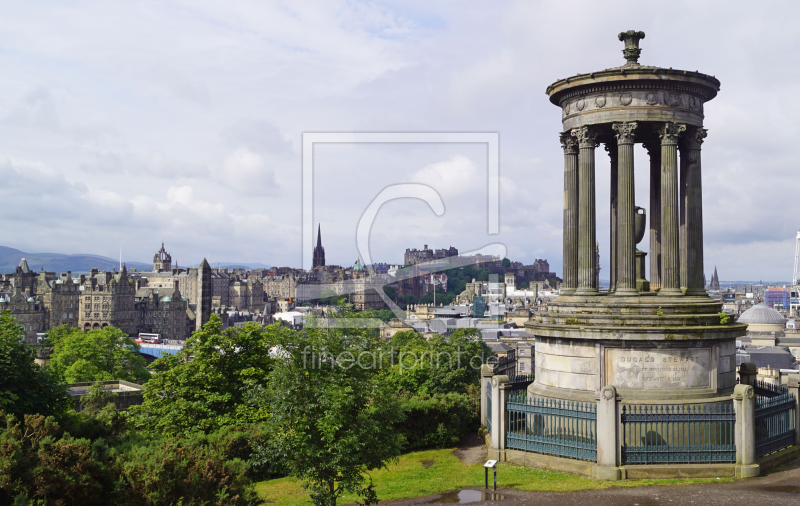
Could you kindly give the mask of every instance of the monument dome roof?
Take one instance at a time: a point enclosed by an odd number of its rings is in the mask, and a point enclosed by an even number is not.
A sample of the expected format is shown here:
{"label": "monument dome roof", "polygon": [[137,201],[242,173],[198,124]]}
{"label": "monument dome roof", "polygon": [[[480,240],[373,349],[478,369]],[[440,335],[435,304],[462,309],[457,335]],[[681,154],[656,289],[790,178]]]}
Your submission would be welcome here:
{"label": "monument dome roof", "polygon": [[740,315],[736,322],[742,323],[755,324],[783,324],[786,320],[779,312],[765,304],[759,304],[752,307]]}

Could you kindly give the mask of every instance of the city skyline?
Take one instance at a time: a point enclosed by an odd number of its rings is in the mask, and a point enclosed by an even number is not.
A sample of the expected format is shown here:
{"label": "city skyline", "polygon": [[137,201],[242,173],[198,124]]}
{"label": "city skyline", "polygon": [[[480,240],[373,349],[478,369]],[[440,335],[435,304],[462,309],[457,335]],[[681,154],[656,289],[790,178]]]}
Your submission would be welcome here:
{"label": "city skyline", "polygon": [[[478,145],[346,146],[323,145],[315,148],[315,227],[321,225],[328,264],[352,265],[356,259],[355,230],[360,214],[385,185],[403,182],[427,183],[441,195],[447,212],[438,218],[422,203],[406,200],[389,203],[377,216],[371,235],[372,259],[399,264],[406,247],[477,249],[493,241],[507,245],[509,258],[528,264],[545,257],[561,276],[561,184],[561,152],[556,135],[560,114],[543,93],[553,79],[623,63],[620,44],[606,26],[645,30],[641,63],[713,73],[722,83],[720,94],[707,108],[709,134],[704,147],[705,274],[718,267],[722,279],[789,279],[800,207],[792,193],[794,113],[798,70],[784,64],[785,52],[800,45],[800,37],[788,25],[792,16],[772,17],[719,3],[680,3],[671,17],[658,16],[659,7],[629,2],[566,21],[556,2],[443,5],[435,3],[231,5],[165,3],[147,6],[86,2],[73,5],[17,6],[0,24],[4,93],[0,100],[0,169],[4,176],[3,245],[25,251],[98,254],[144,261],[162,238],[180,262],[223,261],[301,267],[301,137],[304,132],[386,132],[441,131],[498,132],[500,140],[500,235],[486,234],[486,148]],[[607,177],[598,177],[598,236],[602,279],[608,271]],[[637,178],[636,204],[646,206],[648,189],[644,178]],[[646,167],[645,151],[636,148],[636,167]],[[594,4],[578,3],[575,12]],[[798,9],[786,2],[784,12]]]}

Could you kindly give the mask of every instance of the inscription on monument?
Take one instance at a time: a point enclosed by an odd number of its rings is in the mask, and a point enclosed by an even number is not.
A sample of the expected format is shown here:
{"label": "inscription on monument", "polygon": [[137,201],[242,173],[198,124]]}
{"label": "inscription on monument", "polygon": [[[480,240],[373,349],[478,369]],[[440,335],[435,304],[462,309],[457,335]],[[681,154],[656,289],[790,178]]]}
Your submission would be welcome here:
{"label": "inscription on monument", "polygon": [[696,388],[710,388],[710,378],[711,356],[710,349],[655,349],[643,350],[610,348],[606,350],[605,365],[605,384],[623,388],[653,390]]}

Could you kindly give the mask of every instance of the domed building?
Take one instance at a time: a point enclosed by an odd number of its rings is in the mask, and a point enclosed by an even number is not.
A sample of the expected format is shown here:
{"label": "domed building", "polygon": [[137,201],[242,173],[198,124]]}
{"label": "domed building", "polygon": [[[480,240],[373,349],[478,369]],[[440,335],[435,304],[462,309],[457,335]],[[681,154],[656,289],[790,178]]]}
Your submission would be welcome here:
{"label": "domed building", "polygon": [[752,307],[740,315],[736,322],[741,323],[745,323],[748,325],[747,329],[748,333],[759,332],[780,332],[783,334],[786,324],[786,319],[776,310],[762,303]]}

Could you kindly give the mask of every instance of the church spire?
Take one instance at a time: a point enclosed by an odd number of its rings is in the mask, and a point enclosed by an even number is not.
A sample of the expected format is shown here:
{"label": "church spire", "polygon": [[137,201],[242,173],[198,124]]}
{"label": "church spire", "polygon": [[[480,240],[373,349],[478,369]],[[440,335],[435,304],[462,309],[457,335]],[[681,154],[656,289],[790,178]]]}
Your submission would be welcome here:
{"label": "church spire", "polygon": [[317,243],[316,247],[319,248],[321,247],[321,224],[319,224],[318,227],[318,234]]}
{"label": "church spire", "polygon": [[320,266],[325,266],[325,252],[323,247],[321,243],[321,225],[318,225],[318,233],[317,244],[313,252],[313,260],[312,269]]}

